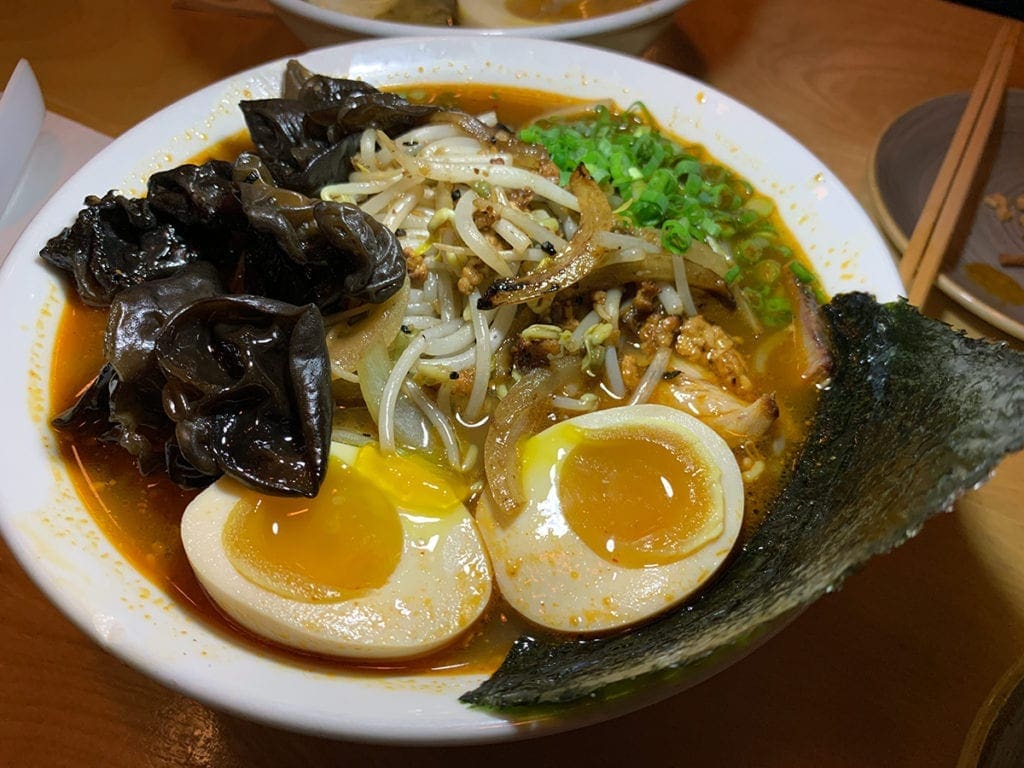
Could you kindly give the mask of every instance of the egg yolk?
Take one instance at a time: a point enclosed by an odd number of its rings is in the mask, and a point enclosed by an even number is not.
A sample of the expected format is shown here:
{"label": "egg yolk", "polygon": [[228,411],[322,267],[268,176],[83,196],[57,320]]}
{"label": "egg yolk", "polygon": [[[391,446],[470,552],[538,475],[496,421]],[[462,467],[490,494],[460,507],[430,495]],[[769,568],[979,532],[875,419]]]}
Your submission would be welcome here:
{"label": "egg yolk", "polygon": [[441,476],[436,468],[429,461],[418,456],[384,455],[375,445],[367,445],[360,449],[354,466],[359,473],[373,482],[396,504],[405,509],[413,509],[422,514],[443,515],[459,507],[468,490],[464,483],[453,477]]}
{"label": "egg yolk", "polygon": [[724,526],[724,502],[718,467],[710,463],[695,449],[672,435],[660,440],[652,433],[641,434],[587,435],[564,456],[558,475],[557,492],[561,508],[568,525],[592,551],[608,561],[627,567],[645,567],[665,564],[681,559],[720,535]]}
{"label": "egg yolk", "polygon": [[280,595],[312,602],[342,599],[384,585],[401,560],[404,543],[403,527],[395,504],[378,485],[358,472],[349,464],[332,454],[321,490],[315,499],[268,496],[245,490],[229,515],[223,531],[224,548],[234,567],[249,580]]}

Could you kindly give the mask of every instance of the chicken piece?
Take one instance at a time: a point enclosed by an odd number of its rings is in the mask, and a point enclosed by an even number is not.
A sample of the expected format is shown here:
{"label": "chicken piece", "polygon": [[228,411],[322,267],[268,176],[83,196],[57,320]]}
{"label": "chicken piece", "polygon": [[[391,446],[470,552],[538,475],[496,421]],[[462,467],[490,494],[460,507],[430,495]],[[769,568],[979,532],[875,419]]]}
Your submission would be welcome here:
{"label": "chicken piece", "polygon": [[673,375],[657,389],[654,399],[692,413],[713,429],[734,449],[755,442],[769,432],[779,415],[779,409],[773,393],[758,393],[748,374],[747,364],[734,339],[721,328],[698,315],[687,319],[679,326],[674,342],[674,354],[668,366]]}
{"label": "chicken piece", "polygon": [[714,430],[734,449],[746,443],[755,442],[769,431],[780,413],[773,394],[764,394],[751,401],[743,400],[712,381],[693,377],[684,373],[670,380],[659,392],[658,399],[669,405],[680,408],[695,415]]}

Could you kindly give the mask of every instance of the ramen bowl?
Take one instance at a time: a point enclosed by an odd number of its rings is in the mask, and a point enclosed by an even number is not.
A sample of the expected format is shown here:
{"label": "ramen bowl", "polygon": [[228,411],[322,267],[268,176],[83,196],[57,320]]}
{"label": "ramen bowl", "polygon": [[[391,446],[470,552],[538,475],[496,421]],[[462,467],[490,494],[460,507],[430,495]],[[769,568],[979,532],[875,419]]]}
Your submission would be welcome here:
{"label": "ramen bowl", "polygon": [[416,23],[370,18],[316,5],[305,0],[269,0],[284,23],[307,45],[314,47],[345,42],[361,38],[432,35],[439,34],[465,36],[512,36],[573,41],[610,48],[639,56],[672,22],[672,14],[688,0],[654,0],[613,13],[576,20],[547,23],[511,24],[482,11],[493,6],[495,13],[501,13],[504,0],[474,0],[466,4],[478,19],[470,20],[473,25],[442,27]]}
{"label": "ramen bowl", "polygon": [[[10,372],[0,382],[7,409],[5,436],[0,443],[0,529],[21,565],[54,604],[102,647],[162,683],[215,708],[290,729],[352,740],[409,744],[445,744],[508,740],[568,729],[622,714],[680,691],[738,659],[782,623],[679,676],[651,680],[633,692],[589,704],[542,711],[486,711],[460,703],[460,696],[487,678],[477,671],[385,672],[326,665],[268,651],[208,621],[154,584],[111,543],[79,499],[48,423],[56,406],[50,400],[53,343],[65,300],[65,282],[38,258],[48,239],[72,222],[86,196],[115,188],[126,194],[142,195],[149,174],[188,161],[210,145],[236,135],[244,126],[237,102],[278,95],[286,62],[275,61],[211,85],[172,105],[119,137],[58,191],[24,233],[0,271],[0,320],[7,330],[0,341]],[[643,101],[665,130],[700,144],[774,198],[782,217],[811,260],[827,293],[860,290],[891,301],[901,289],[885,243],[853,197],[817,158],[761,116],[705,84],[623,55],[557,41],[497,37],[441,37],[366,41],[310,52],[300,59],[312,71],[364,80],[382,87],[463,83],[525,88],[588,100]]]}

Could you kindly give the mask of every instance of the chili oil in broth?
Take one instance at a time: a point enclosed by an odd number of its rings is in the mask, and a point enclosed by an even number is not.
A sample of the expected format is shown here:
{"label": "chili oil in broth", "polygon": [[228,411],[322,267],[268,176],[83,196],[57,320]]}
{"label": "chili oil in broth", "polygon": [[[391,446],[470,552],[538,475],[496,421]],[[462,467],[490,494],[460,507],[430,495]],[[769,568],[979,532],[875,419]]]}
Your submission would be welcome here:
{"label": "chili oil in broth", "polygon": [[[526,622],[505,609],[500,598],[494,600],[483,620],[453,645],[420,660],[374,666],[313,656],[276,646],[242,628],[220,612],[203,591],[189,565],[180,538],[180,516],[198,491],[181,489],[162,474],[139,475],[133,458],[116,444],[105,444],[93,439],[76,439],[57,431],[59,449],[81,501],[108,539],[134,567],[204,622],[291,663],[367,670],[378,669],[432,672],[451,671],[489,674],[499,665],[514,638],[526,630]],[[817,390],[801,378],[801,358],[792,328],[776,329],[752,340],[746,328],[738,327],[736,313],[712,308],[704,316],[744,339],[741,348],[749,361],[759,353],[769,362],[765,373],[751,369],[751,377],[761,390],[775,393],[780,412],[779,427],[769,435],[786,435],[788,448],[777,456],[766,450],[767,468],[755,482],[747,484],[743,541],[762,517],[767,504],[778,490],[812,413]],[[56,332],[50,388],[56,414],[74,403],[102,365],[106,310],[86,307],[71,291]],[[581,102],[542,91],[475,85],[405,87],[401,91],[409,100],[456,106],[474,115],[494,110],[503,124],[518,127],[544,114],[570,109]],[[243,131],[197,154],[190,162],[199,164],[209,159],[233,160],[240,152],[253,149],[247,133]],[[804,264],[808,262],[776,213],[773,223]],[[702,161],[715,162],[704,150],[675,138]],[[602,393],[601,407],[620,405]]]}

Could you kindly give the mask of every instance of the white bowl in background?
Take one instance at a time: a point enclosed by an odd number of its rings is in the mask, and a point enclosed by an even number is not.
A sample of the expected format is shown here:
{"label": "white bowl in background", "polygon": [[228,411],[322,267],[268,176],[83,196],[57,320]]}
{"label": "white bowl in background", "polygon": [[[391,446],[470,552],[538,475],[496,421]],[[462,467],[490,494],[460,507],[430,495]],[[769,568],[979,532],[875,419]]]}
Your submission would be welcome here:
{"label": "white bowl in background", "polygon": [[509,36],[569,40],[614,49],[638,56],[672,23],[672,14],[689,0],[654,0],[627,10],[577,21],[526,26],[512,26],[497,28],[467,27],[444,27],[388,21],[345,13],[313,5],[305,0],[268,0],[284,23],[304,42],[312,48],[370,37],[435,36]]}
{"label": "white bowl in background", "polygon": [[[278,95],[285,65],[282,59],[230,77],[171,105],[119,137],[59,190],[31,223],[0,270],[0,352],[8,373],[0,379],[0,397],[6,408],[0,451],[0,529],[18,560],[53,603],[104,648],[166,685],[219,709],[291,729],[354,740],[411,744],[440,744],[506,740],[563,730],[612,717],[665,697],[695,683],[750,650],[739,648],[692,676],[600,704],[544,716],[526,713],[501,716],[463,706],[457,697],[483,681],[477,674],[375,675],[297,664],[264,652],[203,621],[152,584],[114,549],[79,501],[48,425],[52,345],[65,293],[65,282],[37,257],[44,242],[72,221],[86,196],[117,188],[127,194],[141,194],[150,173],[182,163],[210,144],[238,133],[244,126],[237,101]],[[472,82],[546,90],[594,100],[611,97],[623,105],[642,99],[665,129],[702,145],[776,201],[779,212],[815,266],[828,293],[863,289],[888,302],[902,291],[888,248],[864,211],[836,177],[794,139],[751,110],[702,83],[632,57],[563,42],[480,36],[368,40],[310,52],[300,60],[313,71],[365,80],[376,85]]]}

